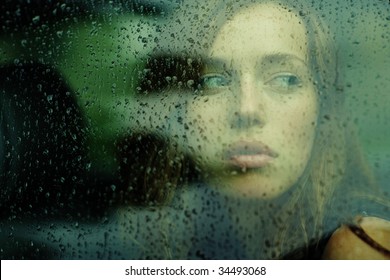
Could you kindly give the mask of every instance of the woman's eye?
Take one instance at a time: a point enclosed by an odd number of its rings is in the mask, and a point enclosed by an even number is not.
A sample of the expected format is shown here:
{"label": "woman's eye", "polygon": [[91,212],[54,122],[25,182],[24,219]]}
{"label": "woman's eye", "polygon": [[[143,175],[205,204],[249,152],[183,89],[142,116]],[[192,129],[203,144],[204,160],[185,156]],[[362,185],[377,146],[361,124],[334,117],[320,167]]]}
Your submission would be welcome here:
{"label": "woman's eye", "polygon": [[280,74],[275,76],[266,82],[266,86],[267,85],[277,90],[281,90],[286,91],[293,90],[302,86],[302,82],[301,79],[296,76],[292,74]]}
{"label": "woman's eye", "polygon": [[200,90],[211,90],[220,89],[222,88],[230,85],[230,79],[224,75],[220,74],[208,74],[200,77],[199,82],[199,86]]}

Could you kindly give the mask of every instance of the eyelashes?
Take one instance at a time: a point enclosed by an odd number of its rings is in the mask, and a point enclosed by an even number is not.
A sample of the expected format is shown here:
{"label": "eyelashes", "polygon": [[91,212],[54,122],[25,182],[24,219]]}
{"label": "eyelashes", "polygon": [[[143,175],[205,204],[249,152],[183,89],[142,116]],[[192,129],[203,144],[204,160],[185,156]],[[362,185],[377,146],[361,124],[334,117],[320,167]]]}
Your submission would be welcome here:
{"label": "eyelashes", "polygon": [[232,82],[232,80],[230,76],[225,74],[215,73],[209,73],[211,74],[206,74],[201,76],[198,81],[197,86],[197,90],[196,88],[195,94],[202,95],[209,95],[218,93],[218,92],[227,88],[231,86]]}
{"label": "eyelashes", "polygon": [[200,77],[199,82],[199,86],[204,89],[211,89],[229,86],[231,83],[231,79],[227,77],[224,75],[216,73],[217,74],[207,74]]}
{"label": "eyelashes", "polygon": [[[283,94],[288,94],[293,93],[303,86],[303,82],[301,78],[294,74],[282,72],[275,74],[268,78],[263,82],[263,79],[259,79],[258,84],[263,88],[268,89],[273,92]],[[210,73],[200,77],[199,82],[197,93],[203,95],[209,95],[216,94],[225,90],[232,86],[233,81],[229,74],[215,73]]]}

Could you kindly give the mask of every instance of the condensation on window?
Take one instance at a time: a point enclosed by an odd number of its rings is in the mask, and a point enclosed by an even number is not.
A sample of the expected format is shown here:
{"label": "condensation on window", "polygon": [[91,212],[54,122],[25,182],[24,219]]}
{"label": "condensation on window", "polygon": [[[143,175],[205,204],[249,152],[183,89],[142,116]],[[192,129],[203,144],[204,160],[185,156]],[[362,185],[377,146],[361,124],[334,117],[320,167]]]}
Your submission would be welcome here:
{"label": "condensation on window", "polygon": [[[265,0],[159,1],[150,0],[64,1],[6,1],[1,4],[0,55],[0,122],[1,188],[0,259],[259,259],[390,258],[389,228],[390,210],[390,132],[389,127],[390,3],[382,0],[334,1]],[[341,236],[343,244],[365,248],[355,255],[334,248],[332,234],[339,228],[347,234]],[[349,243],[357,228],[375,242],[359,239],[355,245]]]}

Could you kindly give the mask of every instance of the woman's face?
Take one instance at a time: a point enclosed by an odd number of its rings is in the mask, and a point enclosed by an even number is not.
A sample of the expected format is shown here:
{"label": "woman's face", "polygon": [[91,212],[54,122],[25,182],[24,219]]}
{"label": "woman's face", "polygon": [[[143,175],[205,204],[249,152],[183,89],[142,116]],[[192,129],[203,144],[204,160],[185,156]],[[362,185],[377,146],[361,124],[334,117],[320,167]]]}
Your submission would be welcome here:
{"label": "woman's face", "polygon": [[200,85],[194,97],[188,102],[182,118],[186,128],[175,134],[184,136],[177,139],[179,146],[192,156],[213,185],[224,187],[232,193],[250,197],[274,197],[284,192],[295,183],[302,174],[308,162],[312,149],[318,111],[318,102],[310,71],[308,56],[308,41],[305,27],[298,16],[278,6],[269,4],[256,6],[241,11],[223,25],[213,43],[209,52],[201,74]]}

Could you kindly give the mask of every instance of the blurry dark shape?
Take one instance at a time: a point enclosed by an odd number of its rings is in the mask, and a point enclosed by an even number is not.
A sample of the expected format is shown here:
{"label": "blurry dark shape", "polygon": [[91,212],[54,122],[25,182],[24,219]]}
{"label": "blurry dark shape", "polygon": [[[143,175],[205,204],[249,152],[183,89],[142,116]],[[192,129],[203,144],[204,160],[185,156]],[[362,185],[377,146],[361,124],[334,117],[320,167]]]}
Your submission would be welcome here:
{"label": "blurry dark shape", "polygon": [[[120,203],[126,205],[132,204],[135,205],[144,205],[148,203],[157,203],[166,200],[170,192],[166,190],[170,187],[160,183],[167,181],[167,177],[171,174],[171,169],[169,165],[165,160],[165,154],[170,152],[166,150],[162,150],[163,142],[151,135],[142,136],[140,135],[136,137],[129,137],[118,142],[118,146],[120,165],[120,178],[124,183],[119,190],[120,194]],[[147,169],[151,162],[157,163],[161,170],[153,170]],[[149,188],[150,184],[160,186],[156,191]],[[134,174],[135,169],[137,174]]]}
{"label": "blurry dark shape", "polygon": [[[1,245],[0,258],[3,259],[17,260],[42,259],[59,259],[59,251],[56,247],[46,244],[43,242],[38,242],[32,239],[27,236],[23,237],[19,236],[16,237],[12,236],[5,236],[5,234],[0,234]],[[23,232],[19,232],[19,235],[23,235]]]}
{"label": "blurry dark shape", "polygon": [[69,2],[78,3],[82,2],[82,4],[86,9],[91,10],[95,12],[102,13],[133,13],[143,15],[158,15],[169,12],[178,6],[180,0],[126,0],[113,0],[109,1],[105,0],[100,0],[78,1],[72,0],[74,1],[66,1]]}
{"label": "blurry dark shape", "polygon": [[[165,140],[155,135],[149,134],[141,134],[135,133],[135,134],[118,141],[118,157],[120,168],[120,180],[119,187],[117,191],[118,195],[116,202],[122,205],[155,206],[167,204],[172,198],[174,186],[198,180],[200,175],[198,173],[193,162],[189,159],[184,159],[177,151],[177,147],[174,145],[167,147]],[[149,168],[152,164],[153,168]]]}
{"label": "blurry dark shape", "polygon": [[87,191],[82,189],[85,174],[86,164],[84,147],[85,143],[85,131],[84,122],[80,111],[71,92],[54,68],[45,65],[28,63],[19,65],[3,66],[0,70],[0,149],[1,163],[0,178],[1,194],[0,199],[1,218],[12,219],[44,217],[55,217],[76,214],[72,209],[81,209],[86,203],[82,194]]}
{"label": "blurry dark shape", "polygon": [[39,0],[35,1],[23,0],[5,0],[0,5],[1,10],[0,21],[2,27],[0,34],[9,35],[9,33],[15,31],[19,32],[27,27],[37,28],[42,25],[51,22],[59,22],[68,17],[77,18],[86,17],[88,14],[86,10],[81,5],[76,3],[76,1],[43,1]]}
{"label": "blurry dark shape", "polygon": [[328,233],[319,240],[316,240],[312,241],[306,246],[299,248],[295,249],[281,257],[281,259],[286,260],[318,260],[322,259],[322,254],[326,245],[330,238],[331,234]]}
{"label": "blurry dark shape", "polygon": [[[202,72],[203,62],[200,57],[194,58],[183,56],[171,57],[162,55],[160,56],[156,56],[147,60],[145,68],[140,75],[139,93],[138,91],[137,94],[146,95],[150,93],[154,94],[173,89],[181,89],[179,88],[195,91],[200,87],[200,77]],[[193,81],[192,85],[189,81]]]}
{"label": "blurry dark shape", "polygon": [[108,1],[102,0],[95,1],[93,0],[85,0],[81,1],[75,0],[62,0],[58,1],[48,0],[45,1],[41,0],[29,1],[31,0],[5,0],[0,5],[1,12],[0,19],[1,28],[0,33],[6,35],[15,30],[23,30],[24,27],[31,27],[35,28],[45,24],[60,22],[64,20],[78,20],[95,16],[107,14],[129,14],[152,15],[160,15],[170,11],[178,5],[174,1],[138,0],[127,1],[123,0]]}

